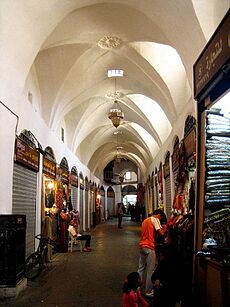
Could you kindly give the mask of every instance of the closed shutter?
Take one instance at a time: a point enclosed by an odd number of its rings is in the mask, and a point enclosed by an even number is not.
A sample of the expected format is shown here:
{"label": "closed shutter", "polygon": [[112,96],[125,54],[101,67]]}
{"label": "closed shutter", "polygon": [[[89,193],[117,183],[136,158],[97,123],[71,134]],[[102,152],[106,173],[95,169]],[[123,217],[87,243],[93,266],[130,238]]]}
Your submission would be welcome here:
{"label": "closed shutter", "polygon": [[14,214],[26,214],[26,225],[27,223],[26,232],[26,257],[34,251],[35,247],[35,241],[34,237],[35,235],[36,213],[36,201],[37,179],[37,173],[24,167],[20,165],[15,163],[13,171],[13,189],[12,212]]}
{"label": "closed shutter", "polygon": [[171,191],[170,176],[167,176],[165,179],[165,186],[166,192],[165,190],[166,200],[166,212],[167,218],[169,218],[171,214]]}
{"label": "closed shutter", "polygon": [[107,210],[108,218],[111,218],[116,215],[115,204],[115,198],[114,196],[112,197],[107,197],[107,205],[108,209]]}
{"label": "closed shutter", "polygon": [[71,186],[71,200],[73,208],[77,209],[75,208],[77,208],[78,192],[78,188],[74,186]]}

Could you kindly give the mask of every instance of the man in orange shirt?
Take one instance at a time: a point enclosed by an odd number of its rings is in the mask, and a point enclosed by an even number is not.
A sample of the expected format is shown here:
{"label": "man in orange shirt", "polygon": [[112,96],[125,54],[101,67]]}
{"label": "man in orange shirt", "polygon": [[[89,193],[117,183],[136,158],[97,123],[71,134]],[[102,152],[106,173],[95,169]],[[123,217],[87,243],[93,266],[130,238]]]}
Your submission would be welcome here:
{"label": "man in orange shirt", "polygon": [[153,297],[153,285],[151,279],[151,277],[156,267],[157,263],[156,255],[155,250],[155,242],[156,234],[165,235],[167,228],[167,226],[162,227],[160,221],[163,216],[163,211],[160,209],[158,209],[153,212],[151,217],[145,219],[142,224],[141,235],[141,239],[139,243],[140,253],[139,260],[139,264],[138,273],[143,281],[143,276],[146,268],[146,275],[145,292],[146,296]]}

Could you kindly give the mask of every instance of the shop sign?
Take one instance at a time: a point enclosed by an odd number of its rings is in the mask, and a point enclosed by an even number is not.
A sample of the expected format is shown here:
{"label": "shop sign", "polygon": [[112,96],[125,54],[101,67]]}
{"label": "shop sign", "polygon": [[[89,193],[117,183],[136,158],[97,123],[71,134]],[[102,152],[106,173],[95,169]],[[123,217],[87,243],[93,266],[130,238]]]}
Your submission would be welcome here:
{"label": "shop sign", "polygon": [[172,165],[173,171],[177,169],[179,164],[179,143],[175,146],[174,151],[172,155]]}
{"label": "shop sign", "polygon": [[227,14],[209,41],[196,62],[193,67],[194,87],[194,98],[196,99],[201,92],[208,84],[214,76],[227,61],[229,60],[230,56],[230,10]]}
{"label": "shop sign", "polygon": [[61,169],[61,180],[63,184],[67,184],[68,186],[69,180],[69,172],[65,170]]}
{"label": "shop sign", "polygon": [[72,173],[71,172],[70,182],[72,186],[78,187],[78,176],[76,174]]}
{"label": "shop sign", "polygon": [[47,175],[51,178],[55,179],[56,177],[56,163],[55,163],[44,156],[43,159],[43,173]]}
{"label": "shop sign", "polygon": [[68,186],[69,180],[69,172],[59,167],[58,169],[57,167],[57,181],[63,184],[67,184]]}
{"label": "shop sign", "polygon": [[81,177],[80,180],[80,189],[84,190],[84,181]]}
{"label": "shop sign", "polygon": [[168,160],[163,166],[164,178],[168,177],[170,174],[170,165]]}
{"label": "shop sign", "polygon": [[184,139],[185,152],[186,158],[187,158],[194,154],[196,150],[196,140],[195,129],[193,129]]}
{"label": "shop sign", "polygon": [[18,163],[22,164],[38,173],[39,170],[39,152],[34,149],[30,147],[24,142],[18,138],[16,139],[15,148],[15,159]]}

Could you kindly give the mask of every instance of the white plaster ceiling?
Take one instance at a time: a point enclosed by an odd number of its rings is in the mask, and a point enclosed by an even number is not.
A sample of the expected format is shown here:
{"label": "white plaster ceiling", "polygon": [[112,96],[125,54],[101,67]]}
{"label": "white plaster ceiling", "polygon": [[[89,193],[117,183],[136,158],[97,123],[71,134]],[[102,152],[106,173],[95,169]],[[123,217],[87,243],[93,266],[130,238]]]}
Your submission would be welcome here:
{"label": "white plaster ceiling", "polygon": [[[125,117],[118,129],[122,132],[121,142],[123,155],[137,164],[141,171],[145,172],[170,134],[183,109],[192,101],[192,66],[226,11],[230,1],[180,0],[106,0],[102,1],[96,0],[40,0],[20,1],[5,0],[5,10],[10,9],[20,18],[21,26],[27,29],[28,37],[33,32],[33,40],[27,48],[21,41],[22,48],[27,54],[21,56],[25,77],[25,88],[29,88],[32,83],[40,100],[38,104],[39,111],[49,127],[59,134],[62,126],[65,130],[67,145],[92,172],[100,177],[106,164],[112,160],[116,152],[117,140],[113,134],[115,130],[107,116],[113,101],[106,96],[115,91],[114,78],[107,78],[107,69],[123,69],[125,74],[123,78],[116,78],[116,89],[121,95],[119,102]],[[121,43],[117,48],[105,49],[100,47],[97,42],[106,36],[117,37]]]}

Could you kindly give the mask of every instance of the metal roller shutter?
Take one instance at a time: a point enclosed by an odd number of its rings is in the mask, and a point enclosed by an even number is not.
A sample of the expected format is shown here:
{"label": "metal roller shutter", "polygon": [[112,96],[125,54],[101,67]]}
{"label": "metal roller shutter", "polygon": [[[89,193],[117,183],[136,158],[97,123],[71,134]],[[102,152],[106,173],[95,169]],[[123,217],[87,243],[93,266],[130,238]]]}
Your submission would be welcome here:
{"label": "metal roller shutter", "polygon": [[34,251],[35,247],[35,240],[34,238],[35,234],[36,212],[36,201],[37,179],[37,173],[24,167],[20,165],[15,163],[13,173],[13,189],[12,212],[14,214],[26,214],[26,257]]}
{"label": "metal roller shutter", "polygon": [[170,176],[167,176],[165,179],[165,186],[166,192],[165,190],[166,200],[166,213],[168,219],[171,215],[171,191]]}
{"label": "metal roller shutter", "polygon": [[71,199],[73,207],[74,208],[76,209],[77,208],[78,192],[78,188],[74,186],[71,186]]}

